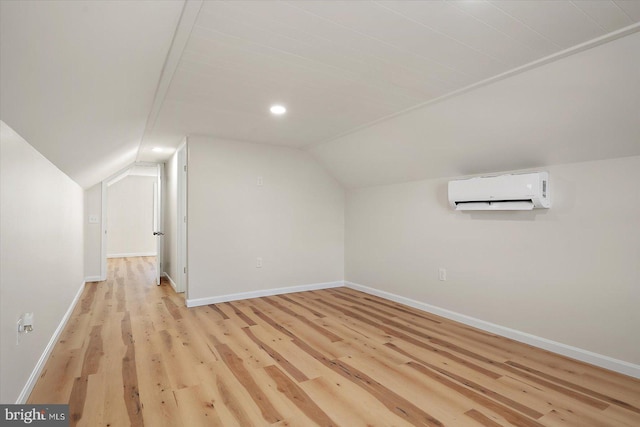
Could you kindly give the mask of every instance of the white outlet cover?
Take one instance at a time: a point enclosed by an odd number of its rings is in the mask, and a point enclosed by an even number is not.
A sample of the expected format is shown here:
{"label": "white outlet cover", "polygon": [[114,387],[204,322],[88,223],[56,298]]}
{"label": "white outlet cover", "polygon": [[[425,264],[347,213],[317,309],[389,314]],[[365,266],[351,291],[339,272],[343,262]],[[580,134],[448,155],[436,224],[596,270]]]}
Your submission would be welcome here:
{"label": "white outlet cover", "polygon": [[99,222],[99,216],[97,215],[89,215],[89,220],[88,218],[89,223],[94,224],[100,223]]}
{"label": "white outlet cover", "polygon": [[33,325],[34,317],[34,313],[32,312],[28,313],[24,313],[22,317],[23,317],[25,326],[26,325]]}

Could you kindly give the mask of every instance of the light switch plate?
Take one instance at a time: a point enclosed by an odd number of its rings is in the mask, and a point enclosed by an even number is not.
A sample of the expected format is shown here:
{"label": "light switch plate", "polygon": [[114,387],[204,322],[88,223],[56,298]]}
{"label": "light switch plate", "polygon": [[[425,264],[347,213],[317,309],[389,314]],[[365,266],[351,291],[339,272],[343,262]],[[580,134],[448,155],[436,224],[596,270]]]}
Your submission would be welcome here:
{"label": "light switch plate", "polygon": [[99,219],[98,215],[89,215],[89,223],[91,224],[95,224],[99,223]]}

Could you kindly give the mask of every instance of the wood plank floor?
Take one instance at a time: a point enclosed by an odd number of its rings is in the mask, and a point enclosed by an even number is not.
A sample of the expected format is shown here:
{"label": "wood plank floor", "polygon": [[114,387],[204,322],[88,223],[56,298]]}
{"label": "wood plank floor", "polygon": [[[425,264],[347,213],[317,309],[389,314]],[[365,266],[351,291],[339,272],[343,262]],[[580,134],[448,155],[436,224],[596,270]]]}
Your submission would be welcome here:
{"label": "wood plank floor", "polygon": [[167,283],[155,287],[153,258],[110,259],[108,281],[88,284],[30,397],[29,403],[70,403],[71,425],[116,427],[127,426],[345,426],[640,426],[640,381],[562,357],[373,296],[343,288],[266,297],[187,309],[182,296],[176,295]]}

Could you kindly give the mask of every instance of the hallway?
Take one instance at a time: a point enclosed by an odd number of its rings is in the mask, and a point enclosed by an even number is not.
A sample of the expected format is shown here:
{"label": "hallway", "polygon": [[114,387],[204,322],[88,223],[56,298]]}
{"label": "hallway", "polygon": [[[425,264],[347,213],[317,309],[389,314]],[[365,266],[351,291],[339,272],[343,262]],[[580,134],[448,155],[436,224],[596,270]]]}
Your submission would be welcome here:
{"label": "hallway", "polygon": [[[176,295],[164,279],[161,286],[155,286],[155,257],[109,258],[107,281],[86,283],[84,292],[59,341],[51,355],[29,399],[29,403],[70,403],[71,425],[108,426],[143,425],[141,408],[144,402],[150,410],[154,408],[150,400],[146,402],[141,401],[141,390],[147,396],[156,396],[157,387],[146,381],[157,377],[148,370],[158,366],[157,343],[153,338],[154,332],[167,329],[171,324],[170,318],[180,316],[178,307],[185,309],[182,294]],[[175,407],[173,398],[167,401]],[[166,425],[153,423],[147,425]]]}

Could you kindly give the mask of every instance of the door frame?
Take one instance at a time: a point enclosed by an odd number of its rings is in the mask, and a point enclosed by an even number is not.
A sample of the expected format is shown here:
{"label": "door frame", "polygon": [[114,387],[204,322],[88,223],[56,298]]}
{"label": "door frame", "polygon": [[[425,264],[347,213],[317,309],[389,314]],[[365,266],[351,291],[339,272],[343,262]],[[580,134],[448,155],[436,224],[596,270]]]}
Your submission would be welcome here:
{"label": "door frame", "polygon": [[177,159],[176,184],[177,189],[176,200],[176,206],[177,210],[176,215],[176,246],[178,281],[176,288],[176,292],[185,292],[185,297],[188,293],[187,236],[188,225],[187,196],[187,181],[188,177],[187,158],[187,137],[183,142],[176,150]]}
{"label": "door frame", "polygon": [[154,184],[154,190],[153,201],[154,205],[153,222],[153,232],[156,237],[156,284],[161,285],[161,279],[164,274],[163,268],[164,248],[164,233],[165,229],[164,224],[164,171],[164,163],[158,163],[156,167],[156,181]]}
{"label": "door frame", "polygon": [[[108,199],[107,192],[109,185],[110,185],[128,176],[129,170],[135,167],[153,167],[164,166],[164,163],[146,162],[134,162],[116,172],[101,182],[101,257],[100,280],[103,281],[107,279],[107,241],[108,237],[107,228],[107,207]],[[162,253],[157,253],[157,259],[158,265],[161,265],[162,257]],[[161,178],[164,180],[164,174]],[[162,182],[164,187],[164,181]]]}

